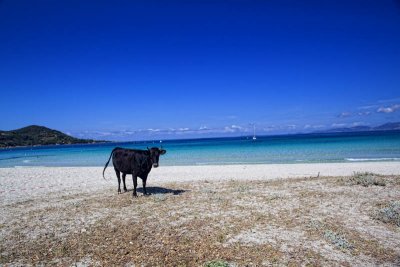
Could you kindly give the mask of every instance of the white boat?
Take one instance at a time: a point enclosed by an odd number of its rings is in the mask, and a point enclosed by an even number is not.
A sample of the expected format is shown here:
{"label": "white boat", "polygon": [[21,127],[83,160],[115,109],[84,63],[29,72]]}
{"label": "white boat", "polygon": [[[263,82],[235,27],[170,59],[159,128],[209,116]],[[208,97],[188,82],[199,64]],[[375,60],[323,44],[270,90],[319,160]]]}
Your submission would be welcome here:
{"label": "white boat", "polygon": [[257,139],[255,133],[255,124],[253,124],[253,138],[251,139],[256,140]]}

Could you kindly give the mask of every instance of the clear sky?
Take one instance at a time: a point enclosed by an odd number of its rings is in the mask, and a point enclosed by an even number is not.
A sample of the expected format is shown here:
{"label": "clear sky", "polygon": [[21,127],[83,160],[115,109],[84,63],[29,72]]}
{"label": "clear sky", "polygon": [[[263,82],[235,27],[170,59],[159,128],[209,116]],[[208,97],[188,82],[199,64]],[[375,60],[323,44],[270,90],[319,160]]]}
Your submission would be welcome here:
{"label": "clear sky", "polygon": [[335,127],[362,125],[374,126],[388,122],[400,121],[400,2],[391,0],[301,1],[211,1],[80,1],[0,0],[0,129],[9,130],[32,124],[37,124],[64,131],[76,136],[118,140],[242,135],[252,131],[251,123],[256,123],[257,134],[307,132]]}

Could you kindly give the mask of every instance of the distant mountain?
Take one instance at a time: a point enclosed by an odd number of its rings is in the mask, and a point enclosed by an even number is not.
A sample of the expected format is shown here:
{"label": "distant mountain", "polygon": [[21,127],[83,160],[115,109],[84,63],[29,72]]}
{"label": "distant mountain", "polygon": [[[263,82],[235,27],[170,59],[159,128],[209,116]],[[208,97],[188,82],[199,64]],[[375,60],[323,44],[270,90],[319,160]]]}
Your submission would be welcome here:
{"label": "distant mountain", "polygon": [[332,133],[337,132],[354,132],[373,131],[394,131],[399,130],[400,132],[400,122],[395,122],[393,123],[387,123],[376,127],[364,126],[359,126],[344,128],[336,128],[330,129],[324,132]]}
{"label": "distant mountain", "polygon": [[99,141],[88,139],[79,139],[68,135],[56,130],[54,130],[41,126],[32,125],[32,126],[25,127],[20,129],[8,131],[0,131],[0,147],[30,146],[41,145],[69,144],[93,143],[102,142],[106,141]]}
{"label": "distant mountain", "polygon": [[354,132],[367,131],[371,131],[372,128],[368,126],[354,126],[356,127],[340,128],[333,128],[326,131],[324,132]]}
{"label": "distant mountain", "polygon": [[374,130],[400,130],[400,122],[395,122],[393,123],[387,123],[380,126],[374,128]]}

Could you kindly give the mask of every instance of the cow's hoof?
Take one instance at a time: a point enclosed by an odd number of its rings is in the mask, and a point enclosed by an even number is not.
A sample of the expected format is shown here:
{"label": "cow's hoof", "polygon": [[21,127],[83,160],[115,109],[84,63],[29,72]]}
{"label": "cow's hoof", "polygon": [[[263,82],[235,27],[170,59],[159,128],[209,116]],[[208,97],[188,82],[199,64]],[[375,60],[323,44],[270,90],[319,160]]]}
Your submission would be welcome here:
{"label": "cow's hoof", "polygon": [[137,194],[133,194],[133,198],[137,198],[138,197]]}
{"label": "cow's hoof", "polygon": [[124,191],[125,192],[129,191],[125,188]]}
{"label": "cow's hoof", "polygon": [[145,193],[142,195],[146,196],[150,196],[152,194],[150,193]]}

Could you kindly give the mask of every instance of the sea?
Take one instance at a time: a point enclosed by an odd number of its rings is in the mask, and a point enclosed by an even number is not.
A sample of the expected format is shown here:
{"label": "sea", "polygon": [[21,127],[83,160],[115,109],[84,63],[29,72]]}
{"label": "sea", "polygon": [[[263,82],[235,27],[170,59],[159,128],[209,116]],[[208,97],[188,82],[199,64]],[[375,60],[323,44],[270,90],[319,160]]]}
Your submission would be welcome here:
{"label": "sea", "polygon": [[167,150],[166,154],[160,157],[160,166],[211,165],[238,164],[281,164],[347,162],[400,161],[400,132],[381,132],[335,133],[307,134],[268,136],[258,136],[256,140],[249,136],[221,138],[140,141],[134,142],[117,142],[97,144],[63,145],[27,147],[0,149],[0,168],[9,167],[52,166],[104,166],[108,159],[113,148],[118,147],[142,149],[149,147],[162,147]]}

